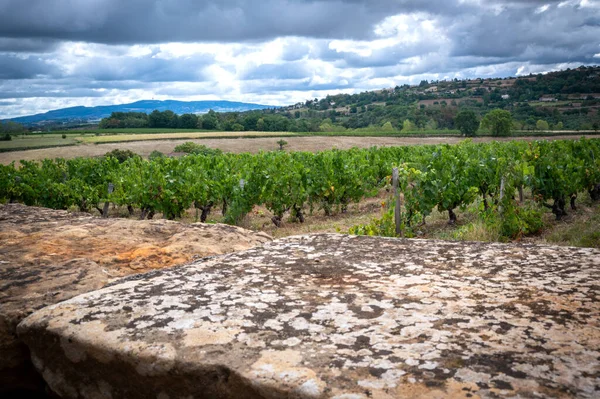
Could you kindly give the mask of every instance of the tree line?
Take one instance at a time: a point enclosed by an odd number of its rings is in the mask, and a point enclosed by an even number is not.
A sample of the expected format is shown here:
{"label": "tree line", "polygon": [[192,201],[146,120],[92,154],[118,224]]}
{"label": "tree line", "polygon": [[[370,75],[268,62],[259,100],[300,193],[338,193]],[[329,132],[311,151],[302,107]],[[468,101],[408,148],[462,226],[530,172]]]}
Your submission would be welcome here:
{"label": "tree line", "polygon": [[8,121],[4,122],[0,121],[0,141],[10,141],[13,135],[23,134],[27,132],[27,129],[22,125],[18,123],[12,121]]}
{"label": "tree line", "polygon": [[[148,115],[134,112],[128,113],[116,112],[101,122],[101,128],[125,128],[129,127],[174,128],[237,131],[283,131],[306,132],[325,132],[340,131],[329,118],[324,120],[319,124],[306,119],[302,119],[303,123],[295,124],[283,116],[274,114],[266,115],[260,112],[230,113],[218,113],[211,111],[205,115],[185,114],[179,116],[171,111],[155,111]],[[509,136],[514,128],[514,122],[510,112],[500,109],[492,110],[480,119],[476,113],[469,109],[465,109],[452,116],[452,126],[466,136],[475,136],[480,128],[486,129],[494,136]],[[383,123],[378,130],[384,132],[392,132],[397,131],[412,132],[420,128],[409,119],[405,119],[397,129],[390,121]],[[548,130],[549,126],[547,122],[539,120],[537,126],[541,130]]]}

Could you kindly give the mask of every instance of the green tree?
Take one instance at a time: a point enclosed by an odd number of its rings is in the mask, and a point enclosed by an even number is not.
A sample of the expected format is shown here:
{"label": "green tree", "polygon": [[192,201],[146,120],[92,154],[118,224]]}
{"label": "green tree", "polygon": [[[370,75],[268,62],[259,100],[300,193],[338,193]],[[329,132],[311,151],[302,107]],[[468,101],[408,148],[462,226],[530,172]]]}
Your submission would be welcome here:
{"label": "green tree", "polygon": [[414,124],[412,122],[407,119],[403,122],[403,125],[402,132],[414,131],[416,128]]}
{"label": "green tree", "polygon": [[394,127],[393,127],[391,122],[387,121],[389,122],[384,123],[382,127],[382,131],[387,132],[392,132],[394,131]]}
{"label": "green tree", "polygon": [[455,118],[454,122],[456,127],[460,130],[463,135],[468,136],[475,136],[477,131],[479,127],[479,121],[476,115],[473,111],[469,110],[463,110],[458,113]]}
{"label": "green tree", "polygon": [[28,131],[27,130],[22,124],[17,123],[13,121],[1,122],[0,120],[0,133],[10,134],[14,135],[23,134]]}
{"label": "green tree", "polygon": [[549,123],[541,119],[536,122],[536,129],[538,130],[542,130],[544,131],[549,130]]}
{"label": "green tree", "polygon": [[166,122],[166,126],[159,126],[162,127],[173,128],[177,128],[179,119],[178,115],[174,113],[174,112],[170,110],[165,110],[167,111],[163,111],[164,118]]}
{"label": "green tree", "polygon": [[194,114],[184,114],[179,117],[178,126],[179,128],[190,129],[194,129],[197,127],[198,121],[198,117]]}
{"label": "green tree", "polygon": [[207,114],[202,117],[202,128],[208,130],[217,130],[218,128],[218,119],[215,111],[211,110],[207,113]]}
{"label": "green tree", "polygon": [[559,122],[554,126],[555,130],[563,130],[564,127],[563,122]]}
{"label": "green tree", "polygon": [[167,127],[169,121],[168,121],[167,117],[164,113],[157,110],[154,110],[149,114],[148,119],[148,123],[150,128],[162,128]]}
{"label": "green tree", "polygon": [[239,123],[236,123],[232,125],[232,130],[235,131],[244,131],[245,128],[244,125],[243,125]]}
{"label": "green tree", "polygon": [[284,146],[288,144],[288,142],[282,139],[278,141],[277,142],[278,146],[279,144],[279,150],[282,151],[284,150]]}
{"label": "green tree", "polygon": [[493,136],[510,136],[512,131],[512,117],[510,112],[504,110],[498,109],[494,109],[484,116],[481,122],[481,127],[486,128],[490,130]]}

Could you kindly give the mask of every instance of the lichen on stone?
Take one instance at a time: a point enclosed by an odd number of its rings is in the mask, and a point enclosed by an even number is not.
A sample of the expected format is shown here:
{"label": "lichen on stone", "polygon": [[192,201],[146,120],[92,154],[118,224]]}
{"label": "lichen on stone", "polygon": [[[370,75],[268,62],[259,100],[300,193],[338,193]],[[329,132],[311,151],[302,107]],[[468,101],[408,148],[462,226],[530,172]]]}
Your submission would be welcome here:
{"label": "lichen on stone", "polygon": [[163,392],[171,397],[330,398],[344,399],[414,397],[596,397],[600,396],[600,254],[599,250],[527,245],[514,245],[391,239],[325,234],[283,238],[247,251],[205,259],[189,265],[129,279],[36,312],[19,326],[20,334],[38,360],[41,371],[53,376],[49,386],[69,398],[74,388],[82,396],[97,380],[110,385],[113,397],[141,398],[153,392]]}

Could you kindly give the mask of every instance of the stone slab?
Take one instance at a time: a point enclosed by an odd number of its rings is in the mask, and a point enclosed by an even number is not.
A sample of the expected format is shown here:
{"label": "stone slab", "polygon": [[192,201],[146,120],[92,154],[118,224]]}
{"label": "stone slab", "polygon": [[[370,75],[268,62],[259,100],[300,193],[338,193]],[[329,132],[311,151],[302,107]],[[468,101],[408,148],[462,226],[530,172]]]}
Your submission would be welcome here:
{"label": "stone slab", "polygon": [[246,249],[270,240],[269,236],[235,227],[223,225],[183,224],[164,220],[142,221],[123,219],[103,219],[84,214],[79,214],[14,204],[0,205],[0,392],[28,389],[38,390],[44,384],[32,367],[28,350],[16,337],[16,327],[19,322],[34,311],[81,294],[101,288],[110,282],[128,275],[190,262],[196,257],[203,257]]}
{"label": "stone slab", "polygon": [[37,311],[18,326],[19,335],[30,348],[35,365],[53,390],[65,398],[333,398],[337,399],[396,398],[600,397],[600,251],[595,249],[391,239],[326,234],[284,238],[247,251],[202,260],[192,264],[124,279],[112,285]]}

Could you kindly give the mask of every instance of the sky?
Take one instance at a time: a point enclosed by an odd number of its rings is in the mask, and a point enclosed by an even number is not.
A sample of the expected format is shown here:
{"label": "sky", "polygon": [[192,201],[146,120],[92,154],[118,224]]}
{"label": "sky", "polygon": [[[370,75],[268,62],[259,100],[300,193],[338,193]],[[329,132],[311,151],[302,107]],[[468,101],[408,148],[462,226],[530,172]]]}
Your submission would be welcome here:
{"label": "sky", "polygon": [[209,100],[232,100],[279,106],[340,93],[354,93],[434,80],[515,76],[600,64],[600,0],[218,0],[0,0],[0,118],[22,116],[70,106],[90,106],[126,103],[144,99]]}

